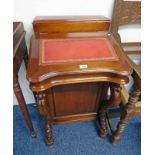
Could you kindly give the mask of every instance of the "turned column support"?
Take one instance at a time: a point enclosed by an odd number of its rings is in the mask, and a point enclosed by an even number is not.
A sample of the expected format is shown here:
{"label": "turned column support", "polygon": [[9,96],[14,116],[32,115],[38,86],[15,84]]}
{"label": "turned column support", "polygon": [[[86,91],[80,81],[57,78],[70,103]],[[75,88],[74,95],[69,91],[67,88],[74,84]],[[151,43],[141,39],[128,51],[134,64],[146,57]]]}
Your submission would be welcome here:
{"label": "turned column support", "polygon": [[[106,121],[106,113],[107,107],[103,105],[99,114],[99,120],[100,130],[99,128],[100,132],[100,137],[102,138],[106,138],[106,137],[108,133]],[[103,104],[106,102],[105,100]]]}
{"label": "turned column support", "polygon": [[[100,130],[100,136],[101,138],[105,138],[106,137],[108,133],[106,123],[106,118],[107,108],[110,106],[115,106],[120,104],[121,100],[121,90],[120,85],[115,83],[105,82],[103,85],[103,92],[102,96],[103,98],[101,107],[99,112],[99,116]],[[110,88],[110,97],[108,100],[108,91]]]}
{"label": "turned column support", "polygon": [[107,98],[109,86],[109,83],[108,82],[104,82],[103,84],[102,95],[101,104],[99,108],[99,129],[100,133],[99,133],[101,138],[105,138],[107,135],[108,134],[106,122],[106,117],[107,103]]}
{"label": "turned column support", "polygon": [[46,120],[45,131],[45,141],[47,145],[52,145],[54,142],[53,135],[53,131],[52,127],[51,120]]}
{"label": "turned column support", "polygon": [[47,145],[52,145],[54,143],[53,136],[52,125],[53,121],[52,120],[52,116],[50,112],[50,110],[47,104],[48,104],[46,101],[46,93],[44,92],[40,92],[36,94],[37,101],[38,105],[38,108],[39,112],[43,114],[46,120],[45,129],[45,141]]}
{"label": "turned column support", "polygon": [[125,128],[128,121],[133,117],[135,110],[135,105],[139,99],[139,97],[141,93],[139,89],[135,90],[131,93],[131,94],[129,98],[129,100],[127,104],[122,108],[120,122],[118,123],[116,131],[115,131],[113,136],[112,143],[114,144],[118,143],[121,138],[121,136]]}

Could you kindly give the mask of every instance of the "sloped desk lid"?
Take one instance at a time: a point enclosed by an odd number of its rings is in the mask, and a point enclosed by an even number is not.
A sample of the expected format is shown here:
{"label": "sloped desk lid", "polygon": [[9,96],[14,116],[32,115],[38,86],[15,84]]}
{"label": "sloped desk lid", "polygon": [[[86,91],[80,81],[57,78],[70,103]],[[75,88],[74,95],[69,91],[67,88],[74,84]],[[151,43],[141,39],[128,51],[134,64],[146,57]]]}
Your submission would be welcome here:
{"label": "sloped desk lid", "polygon": [[27,72],[27,79],[31,82],[35,82],[33,83],[44,81],[44,80],[58,76],[69,75],[76,75],[86,73],[84,74],[91,73],[108,73],[123,76],[128,76],[132,73],[132,69],[126,59],[126,57],[119,45],[111,35],[105,35],[98,37],[85,37],[81,38],[77,37],[72,38],[68,37],[64,38],[47,38],[49,39],[41,38],[37,38],[33,34],[31,41],[30,51],[29,56],[29,60]]}
{"label": "sloped desk lid", "polygon": [[114,60],[114,61],[118,60],[118,57],[113,47],[110,43],[108,39],[109,38],[102,37],[98,37],[96,38],[76,38],[56,39],[44,39],[40,40],[39,57],[39,64],[42,65],[47,65],[60,64],[82,62],[86,61],[109,60],[107,61]]}

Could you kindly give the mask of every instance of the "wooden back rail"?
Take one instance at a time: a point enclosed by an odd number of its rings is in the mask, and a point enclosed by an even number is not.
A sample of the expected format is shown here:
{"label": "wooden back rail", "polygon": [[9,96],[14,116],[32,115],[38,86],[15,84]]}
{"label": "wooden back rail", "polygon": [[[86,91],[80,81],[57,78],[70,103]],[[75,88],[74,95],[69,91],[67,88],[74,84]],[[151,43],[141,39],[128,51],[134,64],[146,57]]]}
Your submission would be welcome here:
{"label": "wooden back rail", "polygon": [[107,18],[103,16],[73,16],[75,17],[69,16],[65,16],[60,18],[58,17],[36,17],[33,22],[33,26],[36,37],[37,36],[44,35],[42,36],[58,35],[59,37],[59,34],[73,33],[91,32],[95,32],[102,31],[107,32],[109,28],[110,24],[110,20]]}

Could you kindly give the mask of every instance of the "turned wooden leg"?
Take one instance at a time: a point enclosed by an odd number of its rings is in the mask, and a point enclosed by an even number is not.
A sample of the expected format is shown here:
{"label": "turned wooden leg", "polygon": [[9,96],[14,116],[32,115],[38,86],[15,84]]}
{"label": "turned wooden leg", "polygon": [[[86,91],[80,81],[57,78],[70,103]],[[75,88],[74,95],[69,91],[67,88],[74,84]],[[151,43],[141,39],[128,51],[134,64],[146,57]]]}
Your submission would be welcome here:
{"label": "turned wooden leg", "polygon": [[[102,103],[103,102],[101,107],[99,121],[100,119],[100,135],[103,139],[104,138],[106,137],[108,133],[106,123],[106,118],[107,108],[110,106],[115,106],[120,104],[121,100],[121,89],[119,84],[113,83],[109,83],[105,82],[103,85],[103,92],[102,97],[103,95],[103,99]],[[108,94],[108,90],[110,87],[110,99],[108,100],[107,98]]]}
{"label": "turned wooden leg", "polygon": [[52,125],[50,124],[52,124],[50,120],[47,120],[46,122],[45,133],[46,137],[45,141],[47,145],[52,145],[54,142],[53,138]]}
{"label": "turned wooden leg", "polygon": [[110,83],[107,82],[103,83],[102,96],[101,104],[99,108],[99,124],[100,136],[101,138],[105,138],[106,137],[108,132],[107,130],[106,121],[106,117],[107,103],[107,99],[109,84]]}
{"label": "turned wooden leg", "polygon": [[127,123],[129,120],[130,119],[133,117],[135,109],[135,105],[139,98],[140,94],[140,90],[134,90],[131,94],[129,98],[129,101],[128,102],[122,110],[121,115],[120,121],[117,126],[117,128],[113,135],[112,143],[114,144],[118,143],[121,138],[121,136],[125,128]]}
{"label": "turned wooden leg", "polygon": [[38,109],[40,113],[44,113],[42,114],[44,115],[46,120],[45,129],[45,141],[47,145],[52,145],[54,142],[53,138],[52,125],[52,117],[51,112],[49,108],[48,103],[46,103],[46,93],[41,92],[37,94],[36,95],[38,105]]}
{"label": "turned wooden leg", "polygon": [[99,120],[100,126],[100,136],[101,138],[105,138],[107,135],[108,134],[106,122],[106,113],[107,107],[106,106],[102,106],[102,109],[101,110],[99,119],[100,121]]}
{"label": "turned wooden leg", "polygon": [[32,138],[36,137],[36,134],[33,127],[32,123],[27,107],[22,93],[17,77],[14,76],[13,79],[13,83],[14,81],[13,86],[15,95],[18,101],[18,103],[23,114],[25,120],[27,124],[31,134],[31,137],[34,137]]}

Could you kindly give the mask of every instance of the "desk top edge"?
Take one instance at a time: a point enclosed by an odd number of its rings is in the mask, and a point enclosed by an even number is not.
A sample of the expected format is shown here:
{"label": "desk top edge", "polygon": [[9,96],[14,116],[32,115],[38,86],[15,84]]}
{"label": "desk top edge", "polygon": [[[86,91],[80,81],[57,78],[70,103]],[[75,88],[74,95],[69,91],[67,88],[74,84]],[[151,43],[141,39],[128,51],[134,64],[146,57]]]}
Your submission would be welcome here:
{"label": "desk top edge", "polygon": [[104,21],[103,20],[111,22],[109,21],[111,20],[104,16],[93,16],[89,15],[91,16],[36,16],[33,21],[34,25],[36,23],[43,23],[41,22],[46,23],[51,22],[66,21],[91,21],[95,20],[94,21],[100,20]]}

